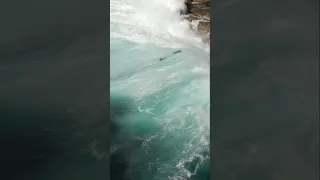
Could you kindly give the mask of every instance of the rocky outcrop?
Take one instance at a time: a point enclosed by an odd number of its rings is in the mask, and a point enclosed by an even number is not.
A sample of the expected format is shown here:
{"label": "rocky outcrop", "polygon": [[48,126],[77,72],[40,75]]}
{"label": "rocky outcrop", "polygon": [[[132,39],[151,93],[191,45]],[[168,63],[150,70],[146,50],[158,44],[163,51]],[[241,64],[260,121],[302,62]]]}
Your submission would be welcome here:
{"label": "rocky outcrop", "polygon": [[185,0],[185,3],[187,7],[187,17],[190,22],[197,24],[197,32],[206,40],[210,40],[210,0]]}

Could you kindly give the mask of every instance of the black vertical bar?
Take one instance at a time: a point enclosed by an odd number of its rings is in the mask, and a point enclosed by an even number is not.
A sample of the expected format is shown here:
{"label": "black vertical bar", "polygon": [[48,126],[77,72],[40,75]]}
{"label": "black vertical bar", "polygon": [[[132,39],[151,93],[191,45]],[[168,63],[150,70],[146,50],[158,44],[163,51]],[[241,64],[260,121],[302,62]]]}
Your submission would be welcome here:
{"label": "black vertical bar", "polygon": [[211,114],[211,179],[218,180],[272,180],[292,179],[299,180],[314,180],[319,179],[319,58],[319,13],[318,9],[319,5],[318,0],[290,0],[213,0],[211,7]]}
{"label": "black vertical bar", "polygon": [[109,61],[110,57],[109,48],[109,1],[95,0],[91,1],[75,0],[29,0],[24,1],[12,0],[0,1],[0,120],[1,162],[0,179],[25,180],[29,179],[38,180],[66,180],[75,179],[80,180],[109,179],[109,145],[108,141],[109,95]]}

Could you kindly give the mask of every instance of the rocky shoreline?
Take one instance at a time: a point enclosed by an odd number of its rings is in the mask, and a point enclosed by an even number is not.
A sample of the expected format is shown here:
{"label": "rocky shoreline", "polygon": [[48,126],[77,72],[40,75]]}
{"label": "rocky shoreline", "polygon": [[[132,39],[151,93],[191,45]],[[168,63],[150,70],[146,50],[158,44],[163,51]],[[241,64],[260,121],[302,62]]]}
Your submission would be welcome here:
{"label": "rocky shoreline", "polygon": [[187,18],[192,24],[196,24],[197,26],[197,31],[201,37],[202,36],[206,41],[210,41],[210,0],[185,0],[185,4],[187,8],[187,13],[186,11]]}

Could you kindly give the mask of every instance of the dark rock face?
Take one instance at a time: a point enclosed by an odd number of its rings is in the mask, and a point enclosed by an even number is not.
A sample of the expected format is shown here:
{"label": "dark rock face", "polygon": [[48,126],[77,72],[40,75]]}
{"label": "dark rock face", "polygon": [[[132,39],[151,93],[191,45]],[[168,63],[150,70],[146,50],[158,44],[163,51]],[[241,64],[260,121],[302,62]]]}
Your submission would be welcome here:
{"label": "dark rock face", "polygon": [[205,40],[209,40],[210,38],[210,0],[185,0],[185,3],[187,7],[187,11],[188,19],[190,22],[197,22],[197,28],[199,35],[203,37]]}

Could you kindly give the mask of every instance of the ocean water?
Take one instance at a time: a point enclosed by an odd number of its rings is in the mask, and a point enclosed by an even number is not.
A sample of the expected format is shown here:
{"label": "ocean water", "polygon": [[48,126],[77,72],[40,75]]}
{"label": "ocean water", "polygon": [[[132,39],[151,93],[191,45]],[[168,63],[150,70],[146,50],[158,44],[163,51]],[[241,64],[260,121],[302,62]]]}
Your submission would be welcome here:
{"label": "ocean water", "polygon": [[[122,167],[125,178],[137,180],[156,180],[209,179],[210,139],[209,129],[210,121],[209,104],[210,100],[209,85],[209,44],[204,43],[201,38],[197,36],[192,25],[179,14],[186,9],[183,0],[152,0],[148,1],[136,0],[110,0],[110,7],[110,89],[112,119],[118,128],[111,140],[111,151],[112,155],[123,150],[125,165],[111,167],[111,173],[117,173]],[[117,111],[112,107],[117,104]],[[174,54],[178,49],[182,52]],[[159,60],[163,57],[168,57],[161,61]]]}

